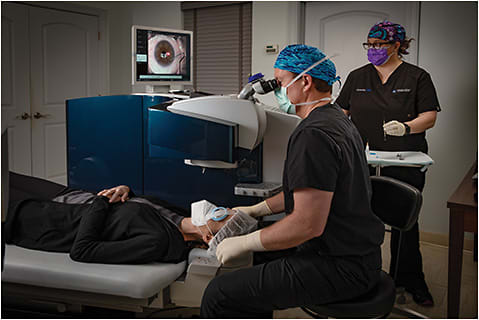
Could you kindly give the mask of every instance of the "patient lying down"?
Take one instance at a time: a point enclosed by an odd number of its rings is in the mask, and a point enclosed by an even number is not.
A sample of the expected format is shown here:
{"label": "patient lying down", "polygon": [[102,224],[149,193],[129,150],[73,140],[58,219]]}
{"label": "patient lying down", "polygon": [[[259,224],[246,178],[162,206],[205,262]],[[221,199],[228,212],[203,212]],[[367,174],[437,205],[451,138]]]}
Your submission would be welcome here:
{"label": "patient lying down", "polygon": [[[26,248],[45,251],[69,253],[73,260],[81,262],[125,264],[136,264],[154,262],[179,262],[185,259],[194,243],[212,244],[213,255],[217,244],[225,237],[239,235],[251,230],[251,218],[245,214],[227,209],[225,218],[220,221],[209,220],[205,225],[193,226],[191,218],[185,217],[187,212],[164,201],[148,197],[136,197],[127,186],[120,186],[101,191],[97,194],[76,190],[42,179],[10,173],[10,205],[5,226],[7,244],[13,244]],[[249,226],[246,228],[237,228],[243,223]]]}

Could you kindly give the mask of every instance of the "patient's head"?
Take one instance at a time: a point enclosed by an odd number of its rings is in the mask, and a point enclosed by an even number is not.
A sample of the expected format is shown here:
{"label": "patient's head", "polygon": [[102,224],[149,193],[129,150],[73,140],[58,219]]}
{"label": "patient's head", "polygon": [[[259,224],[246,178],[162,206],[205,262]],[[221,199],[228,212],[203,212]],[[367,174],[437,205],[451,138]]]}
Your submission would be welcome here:
{"label": "patient's head", "polygon": [[207,220],[206,224],[198,227],[202,235],[202,240],[206,243],[208,244],[210,242],[223,226],[225,226],[228,221],[232,218],[235,213],[235,211],[231,209],[226,209],[228,214],[224,219],[219,221],[215,221],[212,219]]}
{"label": "patient's head", "polygon": [[[186,241],[202,241],[209,245],[209,251],[214,254],[216,250],[216,246],[224,239],[230,237],[242,235],[250,232],[256,229],[257,225],[257,220],[240,211],[219,207],[210,206],[213,208],[200,208],[200,210],[193,213],[191,218],[187,218],[183,219],[180,229]],[[215,214],[210,214],[210,210],[214,210]]]}
{"label": "patient's head", "polygon": [[257,220],[242,212],[234,210],[234,214],[227,217],[229,218],[220,228],[208,242],[209,247],[208,251],[212,254],[216,254],[216,248],[220,242],[226,238],[231,237],[243,235],[251,232],[257,228]]}

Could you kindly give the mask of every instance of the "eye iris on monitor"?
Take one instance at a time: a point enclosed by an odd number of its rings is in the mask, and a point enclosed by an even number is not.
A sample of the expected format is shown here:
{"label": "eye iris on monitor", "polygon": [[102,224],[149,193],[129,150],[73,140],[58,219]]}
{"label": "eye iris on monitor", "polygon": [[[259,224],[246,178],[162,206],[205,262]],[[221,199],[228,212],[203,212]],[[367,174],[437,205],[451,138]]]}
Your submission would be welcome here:
{"label": "eye iris on monitor", "polygon": [[132,58],[133,84],[162,85],[170,85],[174,82],[181,84],[192,84],[192,55],[193,35],[191,31],[156,28],[152,28],[143,26],[132,26],[132,36],[134,40],[132,49],[133,53]]}
{"label": "eye iris on monitor", "polygon": [[174,49],[171,44],[167,41],[163,40],[158,42],[155,49],[155,57],[159,64],[163,66],[167,66],[171,64],[174,60],[175,54]]}

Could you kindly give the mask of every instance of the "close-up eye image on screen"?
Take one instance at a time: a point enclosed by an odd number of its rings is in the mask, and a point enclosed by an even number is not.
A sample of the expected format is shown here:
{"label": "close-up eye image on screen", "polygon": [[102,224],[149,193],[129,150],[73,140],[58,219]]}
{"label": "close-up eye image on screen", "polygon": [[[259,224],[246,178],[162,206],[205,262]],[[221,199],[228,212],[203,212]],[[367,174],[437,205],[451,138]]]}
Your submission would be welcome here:
{"label": "close-up eye image on screen", "polygon": [[134,58],[133,62],[134,82],[148,83],[157,84],[169,82],[182,83],[191,83],[192,79],[192,31],[155,28],[138,26],[133,26],[133,33],[134,37],[133,42]]}
{"label": "close-up eye image on screen", "polygon": [[177,35],[167,35],[150,31],[148,39],[148,72],[152,74],[184,74],[186,71],[186,37]]}

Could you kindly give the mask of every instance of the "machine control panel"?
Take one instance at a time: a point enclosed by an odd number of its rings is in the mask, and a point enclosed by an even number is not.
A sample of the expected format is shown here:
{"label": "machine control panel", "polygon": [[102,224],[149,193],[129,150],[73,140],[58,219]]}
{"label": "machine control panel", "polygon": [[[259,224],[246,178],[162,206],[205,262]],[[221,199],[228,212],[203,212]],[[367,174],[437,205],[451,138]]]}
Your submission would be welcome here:
{"label": "machine control panel", "polygon": [[264,183],[252,184],[243,183],[235,185],[235,195],[250,196],[267,198],[272,196],[277,193],[281,191],[282,185],[281,183],[263,182]]}

